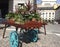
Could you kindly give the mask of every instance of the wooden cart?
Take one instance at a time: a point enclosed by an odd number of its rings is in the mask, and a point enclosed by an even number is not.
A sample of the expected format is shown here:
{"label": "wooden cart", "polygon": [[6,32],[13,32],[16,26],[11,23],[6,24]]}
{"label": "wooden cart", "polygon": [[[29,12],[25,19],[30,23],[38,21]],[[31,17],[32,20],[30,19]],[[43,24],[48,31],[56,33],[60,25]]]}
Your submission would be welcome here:
{"label": "wooden cart", "polygon": [[[10,34],[10,46],[13,47],[18,47],[20,42],[18,41],[20,41],[24,42],[21,40],[25,39],[22,37],[27,37],[27,39],[28,39],[32,42],[36,42],[38,39],[38,32],[39,30],[43,25],[44,29],[44,33],[46,36],[46,28],[45,27],[46,23],[42,23],[37,21],[32,21],[26,22],[23,24],[18,24],[11,20],[7,20],[5,23],[4,21],[5,27],[3,35],[3,39],[6,31],[6,25],[8,25],[16,27],[16,31],[12,31]],[[20,34],[17,33],[18,28],[20,28]],[[22,46],[21,44],[20,46]],[[23,32],[23,33],[22,34],[22,32]],[[23,35],[24,34],[26,35]]]}

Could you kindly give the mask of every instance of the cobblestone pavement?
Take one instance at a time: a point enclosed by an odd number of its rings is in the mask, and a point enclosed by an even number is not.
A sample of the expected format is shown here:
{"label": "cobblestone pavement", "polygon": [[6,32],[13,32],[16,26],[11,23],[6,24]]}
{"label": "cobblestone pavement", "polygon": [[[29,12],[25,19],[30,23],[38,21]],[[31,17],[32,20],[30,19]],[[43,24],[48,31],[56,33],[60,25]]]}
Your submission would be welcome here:
{"label": "cobblestone pavement", "polygon": [[[26,44],[27,43],[22,43],[22,47],[60,47],[60,36],[57,35],[53,33],[48,33],[50,30],[47,30],[47,34],[48,35],[44,35],[44,33],[42,33],[38,34],[39,40],[38,41],[33,43],[33,42]],[[0,47],[10,47],[9,42],[9,36],[10,30],[8,30],[6,31],[6,35],[5,36],[7,37],[3,39],[2,36],[3,30],[0,30]],[[48,28],[50,28],[49,26]],[[41,28],[41,30],[42,30],[42,29]]]}

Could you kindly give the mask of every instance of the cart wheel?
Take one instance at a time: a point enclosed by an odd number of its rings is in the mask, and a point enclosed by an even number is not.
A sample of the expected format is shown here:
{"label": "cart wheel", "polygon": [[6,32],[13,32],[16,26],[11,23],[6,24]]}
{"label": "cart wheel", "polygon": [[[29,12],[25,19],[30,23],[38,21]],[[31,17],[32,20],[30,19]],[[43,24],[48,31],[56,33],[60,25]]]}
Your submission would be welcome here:
{"label": "cart wheel", "polygon": [[33,30],[29,30],[28,33],[29,39],[33,42],[37,42],[38,38],[38,29],[31,29]]}
{"label": "cart wheel", "polygon": [[19,42],[18,41],[18,35],[16,31],[14,31],[10,33],[10,47],[18,47]]}

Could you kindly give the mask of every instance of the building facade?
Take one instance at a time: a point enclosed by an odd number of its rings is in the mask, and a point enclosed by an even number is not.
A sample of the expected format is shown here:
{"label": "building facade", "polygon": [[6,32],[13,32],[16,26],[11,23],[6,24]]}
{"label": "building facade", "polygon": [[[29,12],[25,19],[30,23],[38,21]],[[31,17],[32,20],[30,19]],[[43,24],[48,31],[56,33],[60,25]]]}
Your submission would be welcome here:
{"label": "building facade", "polygon": [[[55,8],[58,8],[59,5],[57,4],[57,0],[42,0],[40,4],[37,4],[38,12],[39,12],[41,16],[40,17],[44,20],[50,22],[54,22],[52,21],[56,20],[57,15],[56,14],[57,9]],[[58,14],[58,13],[57,12],[57,14]],[[58,18],[57,17],[57,19],[58,19]]]}
{"label": "building facade", "polygon": [[40,15],[42,15],[40,17],[44,20],[50,22],[54,21],[55,19],[55,11],[53,10],[37,10],[40,11]]}
{"label": "building facade", "polygon": [[56,15],[55,18],[56,21],[60,21],[60,6],[59,6],[56,11],[55,14]]}

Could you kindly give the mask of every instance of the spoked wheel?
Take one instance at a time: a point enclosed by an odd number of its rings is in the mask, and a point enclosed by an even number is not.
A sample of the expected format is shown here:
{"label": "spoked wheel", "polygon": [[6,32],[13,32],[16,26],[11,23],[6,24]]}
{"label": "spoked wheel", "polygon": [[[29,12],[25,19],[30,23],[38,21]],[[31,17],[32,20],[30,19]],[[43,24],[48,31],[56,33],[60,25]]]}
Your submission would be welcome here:
{"label": "spoked wheel", "polygon": [[12,31],[10,34],[10,47],[18,47],[19,44],[18,39],[18,35],[16,31]]}
{"label": "spoked wheel", "polygon": [[38,30],[37,29],[33,29],[28,31],[28,35],[29,37],[27,38],[31,40],[29,41],[36,42],[37,42],[38,38]]}

